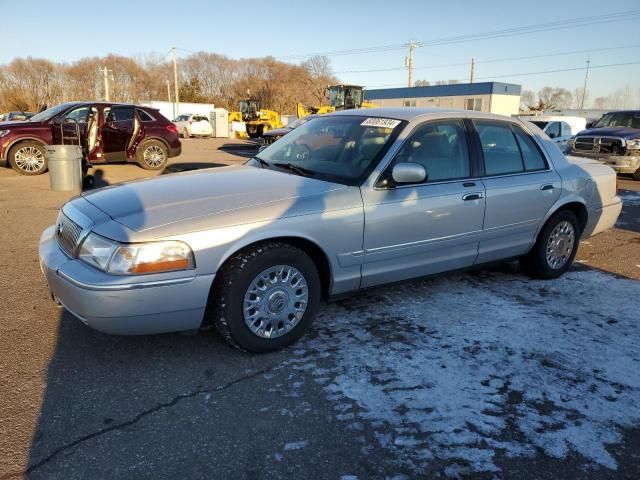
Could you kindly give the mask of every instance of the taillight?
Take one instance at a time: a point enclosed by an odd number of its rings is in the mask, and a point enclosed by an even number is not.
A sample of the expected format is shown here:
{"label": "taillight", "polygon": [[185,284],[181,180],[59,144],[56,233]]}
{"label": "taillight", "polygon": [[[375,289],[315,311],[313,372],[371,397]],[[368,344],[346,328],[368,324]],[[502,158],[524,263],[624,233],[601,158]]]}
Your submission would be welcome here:
{"label": "taillight", "polygon": [[167,131],[171,133],[176,133],[176,135],[178,131],[176,126],[173,124],[167,124],[165,127]]}

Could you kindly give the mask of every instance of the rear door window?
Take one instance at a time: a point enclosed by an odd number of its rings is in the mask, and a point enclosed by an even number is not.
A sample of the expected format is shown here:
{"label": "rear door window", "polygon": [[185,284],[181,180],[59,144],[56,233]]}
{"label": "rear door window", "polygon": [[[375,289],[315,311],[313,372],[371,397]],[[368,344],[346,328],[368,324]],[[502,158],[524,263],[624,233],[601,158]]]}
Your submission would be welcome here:
{"label": "rear door window", "polygon": [[115,106],[111,108],[111,114],[113,117],[113,121],[118,122],[133,120],[134,116],[134,108],[130,106]]}
{"label": "rear door window", "polygon": [[514,132],[519,146],[525,168],[528,171],[543,170],[548,168],[546,161],[532,138],[517,126],[512,126]]}
{"label": "rear door window", "polygon": [[475,120],[474,123],[479,136],[482,147],[486,175],[500,175],[518,173],[524,171],[524,166],[517,141],[509,125],[505,123],[492,121]]}
{"label": "rear door window", "polygon": [[151,122],[154,120],[148,113],[143,110],[139,109],[137,109],[137,112],[139,117],[142,122]]}

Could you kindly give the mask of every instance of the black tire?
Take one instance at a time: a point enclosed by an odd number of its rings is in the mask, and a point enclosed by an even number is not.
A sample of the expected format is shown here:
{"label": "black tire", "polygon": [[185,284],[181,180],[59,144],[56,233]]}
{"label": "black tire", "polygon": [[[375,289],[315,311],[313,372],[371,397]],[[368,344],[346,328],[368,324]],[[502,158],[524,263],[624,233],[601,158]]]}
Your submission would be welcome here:
{"label": "black tire", "polygon": [[187,139],[189,138],[189,135],[187,129],[183,129],[182,134],[182,138]]}
{"label": "black tire", "polygon": [[[535,245],[527,255],[519,260],[525,272],[530,276],[534,278],[547,279],[557,278],[564,274],[571,266],[576,255],[580,239],[581,231],[577,217],[571,210],[561,210],[553,215],[545,224],[539,235]],[[574,238],[570,253],[562,265],[555,268],[550,265],[547,259],[547,250],[549,239],[556,227],[564,222],[568,222],[573,229],[573,236]]]}
{"label": "black tire", "polygon": [[165,144],[158,140],[146,140],[136,149],[136,161],[140,167],[149,170],[160,170],[166,167],[168,160],[168,150]]}
{"label": "black tire", "polygon": [[640,181],[640,168],[638,168],[632,175],[634,180],[636,181]]}
{"label": "black tire", "polygon": [[264,134],[270,130],[270,129],[269,125],[264,124],[259,127],[259,135],[257,135],[261,138],[263,138]]}
{"label": "black tire", "polygon": [[[34,141],[24,141],[12,147],[8,155],[9,165],[17,172],[23,175],[30,176],[39,175],[45,173],[48,168],[45,149],[41,143]],[[39,160],[37,164],[29,162],[24,163],[23,156],[27,154],[34,152],[38,160]]]}
{"label": "black tire", "polygon": [[[237,253],[227,261],[218,274],[209,299],[207,323],[212,323],[225,340],[233,346],[251,352],[262,353],[282,349],[299,339],[309,328],[316,314],[320,299],[320,278],[315,264],[307,254],[298,248],[282,242],[266,242],[248,247]],[[254,334],[245,323],[243,307],[247,291],[256,277],[265,270],[278,265],[285,265],[297,269],[303,276],[307,283],[308,300],[306,309],[297,324],[288,332],[278,337],[267,339]]]}

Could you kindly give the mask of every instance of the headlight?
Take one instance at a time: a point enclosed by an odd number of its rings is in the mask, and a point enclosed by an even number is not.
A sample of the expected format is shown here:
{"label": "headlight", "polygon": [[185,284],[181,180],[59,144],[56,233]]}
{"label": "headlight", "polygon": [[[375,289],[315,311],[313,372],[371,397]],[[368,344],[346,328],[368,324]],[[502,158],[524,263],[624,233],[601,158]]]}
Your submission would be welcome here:
{"label": "headlight", "polygon": [[5,136],[10,133],[10,130],[0,130],[0,138],[4,137]]}
{"label": "headlight", "polygon": [[78,258],[103,271],[117,275],[133,275],[166,272],[192,269],[196,267],[192,251],[188,245],[179,241],[164,241],[130,244],[121,244],[92,233],[83,242],[79,252]]}
{"label": "headlight", "polygon": [[567,147],[568,149],[573,148],[573,147],[575,144],[575,137],[572,137],[567,140]]}
{"label": "headlight", "polygon": [[632,139],[626,141],[626,148],[629,149],[640,149],[640,139]]}

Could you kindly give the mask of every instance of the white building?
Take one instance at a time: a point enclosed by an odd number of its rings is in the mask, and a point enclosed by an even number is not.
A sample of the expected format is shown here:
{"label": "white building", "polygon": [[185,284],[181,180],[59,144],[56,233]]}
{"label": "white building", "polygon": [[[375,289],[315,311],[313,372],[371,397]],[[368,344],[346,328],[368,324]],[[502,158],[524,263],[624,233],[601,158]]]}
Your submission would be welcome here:
{"label": "white building", "polygon": [[415,87],[393,88],[365,90],[365,99],[382,107],[436,107],[440,108],[473,110],[510,116],[519,112],[521,87],[520,85],[497,82],[484,82],[480,83],[455,84]]}

